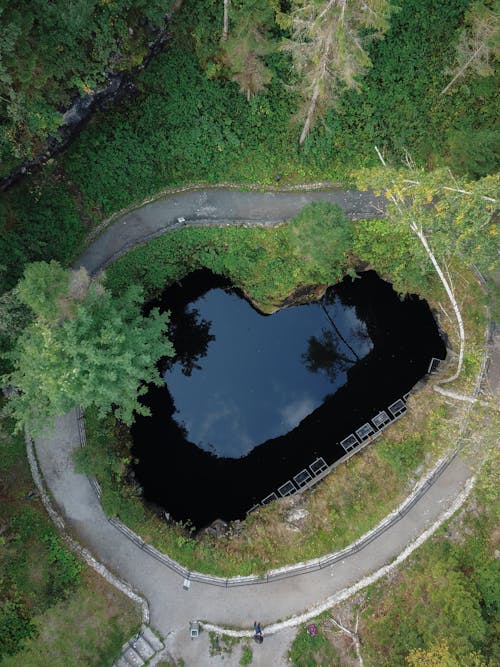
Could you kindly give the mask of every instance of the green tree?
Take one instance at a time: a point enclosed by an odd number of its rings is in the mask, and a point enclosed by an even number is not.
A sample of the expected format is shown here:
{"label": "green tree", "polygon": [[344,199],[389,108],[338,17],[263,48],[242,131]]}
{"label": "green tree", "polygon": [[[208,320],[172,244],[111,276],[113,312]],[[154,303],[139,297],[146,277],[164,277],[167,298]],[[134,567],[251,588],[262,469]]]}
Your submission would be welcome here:
{"label": "green tree", "polygon": [[411,229],[412,225],[422,230],[432,246],[434,252],[446,262],[456,254],[486,270],[494,270],[498,262],[498,254],[496,214],[500,178],[499,174],[487,176],[477,181],[456,178],[447,169],[438,169],[430,172],[414,169],[393,169],[382,167],[366,170],[360,170],[357,174],[357,183],[362,189],[371,188],[378,193],[385,193],[388,201],[386,215],[394,224],[403,225]]}
{"label": "green tree", "polygon": [[101,417],[113,410],[118,418],[129,424],[133,421],[133,413],[147,414],[147,410],[139,403],[139,397],[146,392],[146,382],[162,383],[154,364],[160,357],[173,354],[172,344],[164,337],[168,316],[155,310],[147,317],[143,317],[140,310],[143,291],[132,285],[121,296],[112,296],[99,281],[89,281],[83,272],[72,273],[65,271],[55,262],[30,265],[17,290],[19,299],[33,310],[36,319],[20,336],[11,355],[14,370],[2,380],[18,389],[9,402],[7,408],[17,421],[18,429],[26,425],[36,432],[44,428],[54,418],[79,405],[83,407],[96,406]]}
{"label": "green tree", "polygon": [[496,200],[494,196],[498,188],[500,176],[489,176],[472,183],[459,183],[446,169],[427,172],[420,170],[399,170],[389,169],[379,151],[383,168],[360,171],[357,183],[362,187],[371,187],[377,192],[384,192],[388,201],[386,216],[393,224],[411,230],[421,243],[426,253],[426,265],[430,262],[438,275],[450,301],[456,318],[460,345],[456,372],[433,386],[434,390],[460,400],[475,401],[468,397],[443,390],[440,385],[458,379],[462,369],[465,345],[465,330],[459,304],[455,297],[453,283],[449,275],[447,263],[455,254],[492,271],[498,264],[498,244],[489,242],[497,233],[494,217],[496,210]]}
{"label": "green tree", "polygon": [[292,252],[300,261],[318,269],[318,283],[323,279],[320,273],[322,268],[337,267],[341,275],[348,262],[348,256],[352,249],[353,235],[353,226],[340,207],[323,202],[317,202],[305,206],[288,224],[288,236]]}
{"label": "green tree", "polygon": [[270,4],[269,0],[245,0],[245,2],[232,2],[230,15],[232,26],[226,37],[223,32],[223,38],[221,42],[222,52],[221,60],[228,69],[230,78],[239,84],[241,92],[249,99],[253,95],[258,94],[271,81],[272,75],[271,70],[266,66],[264,58],[276,49],[277,44],[271,37],[270,31],[274,24],[274,13]]}

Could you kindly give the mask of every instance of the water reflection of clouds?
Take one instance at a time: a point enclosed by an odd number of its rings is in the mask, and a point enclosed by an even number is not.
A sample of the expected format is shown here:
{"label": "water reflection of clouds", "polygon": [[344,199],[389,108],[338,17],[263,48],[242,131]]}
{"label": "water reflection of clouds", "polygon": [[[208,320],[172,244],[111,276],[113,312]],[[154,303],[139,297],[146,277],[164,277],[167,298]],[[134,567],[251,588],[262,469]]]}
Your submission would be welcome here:
{"label": "water reflection of clouds", "polygon": [[344,307],[343,314],[344,323],[347,329],[345,337],[349,339],[352,345],[356,350],[357,353],[361,358],[367,355],[373,347],[373,342],[369,336],[365,322],[358,319],[355,307]]}
{"label": "water reflection of clouds", "polygon": [[[357,318],[355,307],[343,304],[337,296],[323,303],[282,310],[269,319],[259,315],[237,296],[215,288],[186,308],[187,312],[196,311],[198,317],[187,321],[186,353],[181,361],[175,363],[163,374],[176,408],[174,419],[186,432],[186,439],[203,449],[220,457],[240,458],[246,455],[255,447],[294,429],[346,381],[346,371],[360,358],[366,355],[372,346],[364,323]],[[191,373],[185,374],[184,367],[191,362],[193,328],[199,328],[199,321],[210,322],[210,335],[202,340],[207,343],[201,357],[195,355]],[[303,353],[307,342],[309,355]]]}
{"label": "water reflection of clouds", "polygon": [[[190,440],[194,442],[203,449],[223,457],[239,457],[249,452],[256,444],[255,439],[250,436],[241,418],[241,407],[233,399],[225,399],[216,393],[196,420],[190,421],[186,425]],[[210,444],[216,441],[216,445]]]}
{"label": "water reflection of clouds", "polygon": [[295,400],[279,409],[279,413],[281,417],[281,423],[285,425],[288,430],[290,430],[294,428],[317,407],[319,401],[307,396]]}

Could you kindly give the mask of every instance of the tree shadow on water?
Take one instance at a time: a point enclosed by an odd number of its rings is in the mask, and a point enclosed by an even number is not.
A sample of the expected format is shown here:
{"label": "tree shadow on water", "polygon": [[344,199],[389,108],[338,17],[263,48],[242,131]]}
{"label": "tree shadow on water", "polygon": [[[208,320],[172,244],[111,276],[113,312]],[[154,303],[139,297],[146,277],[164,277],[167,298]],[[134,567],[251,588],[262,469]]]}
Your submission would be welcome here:
{"label": "tree shadow on water", "polygon": [[306,369],[313,373],[324,372],[331,382],[335,382],[339,373],[345,372],[356,363],[356,359],[348,357],[340,353],[338,349],[338,341],[336,340],[332,331],[327,329],[322,329],[321,337],[311,336],[308,340],[308,345],[307,350],[302,356]]}
{"label": "tree shadow on water", "polygon": [[175,356],[170,359],[166,359],[162,368],[163,373],[170,370],[174,364],[180,364],[183,375],[190,377],[194,369],[202,370],[199,361],[207,354],[209,343],[215,340],[215,336],[210,333],[212,322],[201,318],[197,309],[186,306],[181,314],[175,317],[175,321],[171,321],[168,335],[174,346]]}

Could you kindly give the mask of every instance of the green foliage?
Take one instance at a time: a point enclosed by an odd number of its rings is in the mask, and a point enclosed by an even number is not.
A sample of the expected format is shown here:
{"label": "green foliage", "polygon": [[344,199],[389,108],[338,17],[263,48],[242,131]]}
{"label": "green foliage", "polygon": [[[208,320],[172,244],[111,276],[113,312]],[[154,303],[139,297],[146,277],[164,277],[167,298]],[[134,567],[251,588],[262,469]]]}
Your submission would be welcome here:
{"label": "green foliage", "polygon": [[496,129],[485,128],[479,129],[469,128],[465,130],[452,131],[449,136],[449,143],[450,161],[455,166],[459,173],[466,174],[473,178],[480,178],[497,171],[500,163],[500,132]]}
{"label": "green foliage", "polygon": [[2,531],[0,542],[0,660],[2,667],[28,666],[33,667],[82,667],[107,667],[118,657],[123,644],[140,625],[140,614],[129,600],[96,574],[92,574],[66,547],[38,498],[32,497],[33,481],[26,457],[26,448],[23,436],[12,435],[13,425],[9,419],[0,421],[0,473],[2,496],[0,507],[0,524]]}
{"label": "green foliage", "polygon": [[297,77],[285,53],[273,53],[264,59],[273,76],[265,91],[247,101],[239,94],[237,85],[221,80],[216,70],[211,80],[199,66],[216,68],[222,22],[222,2],[187,0],[172,24],[172,48],[156,57],[138,79],[139,94],[115,108],[98,114],[68,151],[36,178],[30,178],[1,197],[0,265],[5,267],[1,282],[8,288],[13,287],[27,262],[55,258],[66,266],[75,254],[85,231],[78,212],[94,221],[166,187],[196,181],[225,181],[272,183],[277,172],[283,174],[282,182],[326,179],[345,180],[354,168],[375,162],[374,143],[399,162],[407,150],[418,164],[432,166],[437,162],[475,174],[485,170],[495,151],[481,151],[497,122],[494,77],[468,77],[466,86],[456,86],[445,97],[438,94],[447,81],[446,69],[454,62],[456,41],[467,0],[440,2],[436,0],[407,0],[391,18],[391,27],[384,40],[371,44],[368,54],[373,65],[364,78],[361,93],[347,92],[340,97],[334,111],[327,112],[323,122],[315,126],[301,152],[297,151],[296,132],[290,123],[298,108],[298,99],[291,87]]}
{"label": "green foliage", "polygon": [[77,471],[82,472],[98,479],[101,486],[102,493],[101,502],[105,513],[109,516],[118,516],[123,522],[132,525],[145,519],[145,512],[142,502],[138,502],[141,490],[133,486],[127,476],[131,459],[130,454],[130,434],[111,415],[99,420],[96,409],[87,409],[85,413],[86,446],[76,451],[74,456]]}
{"label": "green foliage", "polygon": [[77,208],[64,181],[49,166],[40,175],[19,184],[0,197],[0,292],[14,287],[21,276],[26,263],[35,261],[55,259],[66,265],[70,262],[81,243],[85,230],[80,220]]}
{"label": "green foliage", "polygon": [[[287,229],[293,254],[298,257],[299,261],[315,267],[318,272],[316,280],[319,284],[325,281],[327,267],[333,266],[344,268],[347,264],[347,258],[352,249],[353,239],[353,225],[339,207],[330,205],[324,202],[319,202],[306,205],[298,215],[289,222]],[[331,280],[331,272],[327,277]],[[337,277],[341,277],[340,270]]]}
{"label": "green foliage", "polygon": [[[405,657],[409,655],[408,664],[442,665],[476,665],[495,664],[498,660],[498,646],[494,638],[499,609],[499,566],[494,556],[491,540],[494,523],[488,512],[467,514],[464,520],[455,520],[447,532],[443,531],[418,551],[410,568],[402,572],[390,586],[379,585],[370,598],[370,607],[364,612],[365,626],[362,630],[364,653],[370,663],[398,667],[405,663]],[[436,662],[436,658],[441,652],[449,662]],[[416,661],[417,656],[421,658],[421,662]]]}
{"label": "green foliage", "polygon": [[[195,56],[179,41],[173,50],[160,55],[150,64],[139,82],[142,93],[140,97],[100,116],[83,131],[79,141],[70,148],[64,158],[65,170],[81,189],[86,204],[106,215],[167,186],[196,181],[215,182],[222,180],[271,182],[277,172],[283,171],[296,153],[288,122],[293,109],[293,96],[278,80],[271,83],[265,94],[254,97],[248,102],[239,94],[237,85],[216,79],[208,80],[197,64]],[[277,57],[278,68],[284,57]]]}
{"label": "green foliage", "polygon": [[255,228],[189,228],[166,235],[134,250],[119,260],[109,269],[107,283],[113,291],[120,292],[130,281],[142,284],[148,294],[162,289],[165,285],[178,279],[190,270],[205,267],[216,273],[226,276],[264,310],[273,310],[298,288],[319,284],[333,284],[341,279],[347,268],[353,228],[339,208],[325,203],[307,205],[300,214],[288,224],[273,229]]}
{"label": "green foliage", "polygon": [[303,0],[290,0],[290,16],[280,15],[281,22],[290,28],[290,36],[284,40],[282,48],[290,53],[299,77],[298,88],[304,103],[299,113],[304,124],[299,140],[301,146],[309,133],[311,124],[321,108],[331,107],[342,92],[349,89],[360,90],[360,80],[372,64],[364,44],[370,39],[381,38],[389,27],[388,19],[393,8],[388,0],[353,0],[348,3],[333,3],[326,0],[318,0],[307,2]]}
{"label": "green foliage", "polygon": [[451,654],[446,639],[440,642],[435,644],[428,650],[422,649],[415,649],[411,651],[406,658],[406,664],[412,667],[463,667],[464,664],[468,667],[488,667],[483,659],[475,653],[472,653],[459,659]]}
{"label": "green foliage", "polygon": [[6,655],[11,655],[16,653],[25,640],[33,636],[36,630],[31,620],[31,616],[26,606],[20,600],[5,600],[0,605],[0,626],[3,630],[0,634],[0,660]]}
{"label": "green foliage", "polygon": [[154,365],[160,356],[173,354],[172,346],[164,337],[168,317],[155,310],[146,318],[141,315],[142,291],[131,285],[120,297],[114,297],[97,283],[78,285],[78,274],[74,274],[68,290],[68,274],[55,262],[29,267],[18,289],[19,298],[32,307],[37,318],[20,336],[12,354],[15,369],[5,380],[20,390],[9,401],[8,410],[15,418],[19,428],[27,424],[36,431],[44,427],[55,417],[79,405],[85,408],[94,405],[102,417],[113,409],[119,418],[128,423],[132,421],[134,410],[143,415],[146,411],[137,399],[146,391],[145,383],[161,381]]}
{"label": "green foliage", "polygon": [[49,263],[41,262],[31,264],[26,267],[23,278],[19,283],[16,289],[16,295],[20,302],[29,308],[40,320],[52,324],[56,322],[60,315],[60,301],[68,294],[69,280],[69,273],[54,260]]}
{"label": "green foliage", "polygon": [[3,85],[0,100],[0,164],[6,165],[13,157],[20,159],[31,157],[44,139],[59,126],[62,116],[59,110],[68,105],[75,93],[88,93],[99,84],[104,82],[109,71],[127,69],[140,63],[147,51],[146,44],[152,37],[147,25],[148,20],[160,25],[171,4],[166,0],[73,0],[70,4],[63,0],[54,0],[48,3],[43,0],[5,0],[0,9],[0,81]]}
{"label": "green foliage", "polygon": [[[19,301],[15,292],[12,290],[5,293],[0,296],[0,350],[4,353],[10,352],[14,346],[17,338],[24,329],[32,321],[32,315],[27,307]],[[9,363],[8,358],[0,354],[0,376],[12,370],[12,365]]]}
{"label": "green foliage", "polygon": [[33,484],[25,455],[24,438],[10,435],[11,421],[1,420],[0,425],[0,477],[2,481],[2,502],[0,506],[0,523],[2,529],[0,554],[0,659],[16,654],[28,639],[36,636],[38,631],[33,614],[40,614],[79,587],[81,565],[67,549],[43,509],[37,506],[37,501],[25,499]]}
{"label": "green foliage", "polygon": [[43,538],[48,550],[48,562],[52,572],[50,583],[50,594],[52,599],[57,600],[64,599],[74,589],[80,584],[80,575],[83,568],[83,563],[75,558],[73,554],[66,547],[60,537],[48,532]]}
{"label": "green foliage", "polygon": [[239,662],[239,665],[243,665],[242,666],[251,664],[253,661],[253,653],[251,648],[247,645],[245,645],[242,649],[242,655]]}
{"label": "green foliage", "polygon": [[424,293],[433,275],[433,269],[425,254],[425,250],[417,241],[415,236],[405,224],[394,224],[391,220],[382,219],[373,219],[358,222],[354,229],[354,238],[353,253],[369,266],[374,268],[383,277],[390,279],[393,284],[395,290],[401,293]]}
{"label": "green foliage", "polygon": [[416,436],[395,442],[386,439],[380,443],[377,448],[377,452],[380,457],[389,464],[400,479],[406,479],[423,461],[424,456],[423,439],[421,435]]}
{"label": "green foliage", "polygon": [[328,665],[328,667],[341,667],[341,659],[337,652],[329,640],[325,635],[321,628],[317,635],[311,637],[304,626],[300,630],[293,642],[289,655],[289,659],[293,667],[318,667],[318,665]]}
{"label": "green foliage", "polygon": [[[500,179],[498,174],[487,176],[477,181],[470,182],[454,178],[448,170],[442,169],[431,171],[403,169],[398,170],[382,167],[361,170],[356,174],[358,186],[363,189],[373,189],[377,194],[383,192],[388,201],[386,211],[387,224],[391,224],[407,236],[421,230],[428,240],[432,250],[439,260],[449,261],[451,257],[458,255],[489,271],[494,271],[498,263],[497,243],[492,242],[498,232],[495,216]],[[425,271],[431,264],[426,256],[421,265],[421,271]],[[420,262],[416,260],[415,267],[419,266]]]}
{"label": "green foliage", "polygon": [[2,667],[16,667],[20,665],[32,667],[91,667],[109,667],[120,656],[122,646],[140,627],[139,613],[135,611],[132,604],[127,602],[120,604],[119,593],[95,578],[90,580],[65,600],[54,605],[33,619],[37,632],[35,636],[25,641],[20,651],[2,661]]}

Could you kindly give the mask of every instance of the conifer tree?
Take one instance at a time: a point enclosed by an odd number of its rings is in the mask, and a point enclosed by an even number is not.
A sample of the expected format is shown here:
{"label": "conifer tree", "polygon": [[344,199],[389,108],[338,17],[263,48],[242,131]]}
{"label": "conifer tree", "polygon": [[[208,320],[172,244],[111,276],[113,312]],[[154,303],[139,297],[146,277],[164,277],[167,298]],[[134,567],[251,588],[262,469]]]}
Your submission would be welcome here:
{"label": "conifer tree", "polygon": [[456,82],[470,70],[479,76],[490,76],[494,74],[493,62],[498,59],[500,51],[499,20],[500,1],[493,2],[485,0],[473,2],[466,15],[463,28],[457,44],[456,59],[456,65],[453,78],[441,92],[441,95],[445,94]]}
{"label": "conifer tree", "polygon": [[85,407],[96,406],[101,417],[114,410],[118,418],[130,425],[133,419],[133,413],[148,414],[138,399],[146,390],[146,383],[162,383],[154,364],[160,357],[173,354],[173,349],[165,334],[168,317],[154,309],[146,318],[141,313],[142,291],[133,285],[123,295],[115,296],[105,289],[100,281],[89,280],[85,272],[72,272],[64,270],[55,262],[40,262],[29,265],[16,291],[19,300],[33,310],[34,320],[19,337],[11,356],[14,368],[12,372],[3,378],[3,382],[15,388],[6,410],[16,419],[18,428],[28,426],[34,433],[39,432],[55,418],[78,406]]}
{"label": "conifer tree", "polygon": [[298,145],[303,144],[316,117],[326,108],[332,105],[342,90],[351,88],[359,91],[361,77],[371,65],[366,49],[366,44],[370,39],[381,38],[388,29],[391,6],[389,0],[292,0],[292,9],[289,15],[278,14],[278,20],[281,26],[291,31],[291,37],[285,41],[282,48],[291,54],[295,68],[300,77],[298,88],[304,103],[299,116],[303,124]]}

